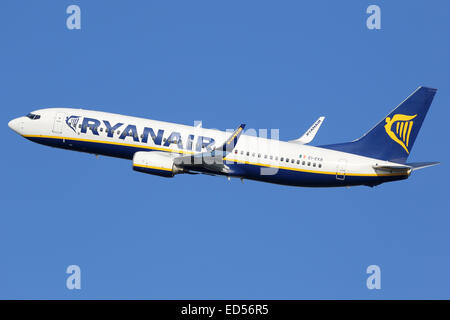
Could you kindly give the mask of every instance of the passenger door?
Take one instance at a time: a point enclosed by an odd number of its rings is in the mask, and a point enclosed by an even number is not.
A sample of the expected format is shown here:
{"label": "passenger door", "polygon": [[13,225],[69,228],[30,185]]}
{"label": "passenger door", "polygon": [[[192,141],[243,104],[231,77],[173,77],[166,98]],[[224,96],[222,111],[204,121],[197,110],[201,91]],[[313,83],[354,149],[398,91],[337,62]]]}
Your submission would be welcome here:
{"label": "passenger door", "polygon": [[346,170],[347,160],[343,159],[340,159],[337,165],[336,178],[338,180],[345,180]]}
{"label": "passenger door", "polygon": [[60,112],[56,114],[54,123],[53,128],[53,130],[52,130],[54,133],[61,134],[62,132],[63,123],[65,118],[65,113],[62,113]]}

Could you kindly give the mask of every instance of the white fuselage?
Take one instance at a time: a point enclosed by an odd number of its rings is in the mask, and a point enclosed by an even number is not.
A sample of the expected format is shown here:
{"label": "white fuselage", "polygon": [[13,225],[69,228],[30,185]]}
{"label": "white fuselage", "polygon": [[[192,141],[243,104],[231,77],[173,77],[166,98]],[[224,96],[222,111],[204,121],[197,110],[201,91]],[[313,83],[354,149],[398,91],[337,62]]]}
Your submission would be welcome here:
{"label": "white fuselage", "polygon": [[[39,109],[31,113],[40,116],[39,120],[23,117],[12,120],[8,125],[15,131],[26,138],[36,142],[52,145],[53,141],[58,141],[58,147],[131,159],[134,150],[160,151],[181,154],[192,154],[204,152],[222,144],[230,135],[232,131],[222,131],[103,112],[79,109],[64,108]],[[366,176],[371,182],[375,178],[390,176],[395,176],[395,174],[385,172],[381,173],[372,167],[376,165],[392,165],[393,163],[343,152],[305,145],[248,135],[244,133],[238,141],[234,149],[224,160],[232,166],[245,166],[229,175],[276,183],[294,185],[319,186],[322,180],[326,181],[324,186],[334,186],[333,179],[336,186],[363,184]],[[283,177],[288,177],[289,173],[297,173],[327,176],[327,180],[317,179],[317,185],[313,183],[313,176],[308,175],[304,184],[300,181],[296,182],[289,177],[287,183],[283,183]],[[357,182],[350,183],[352,177],[359,177]],[[250,168],[252,173],[247,176],[245,168]],[[260,180],[255,173],[255,168],[260,172]],[[280,175],[280,169],[284,173],[277,177],[270,177]]]}

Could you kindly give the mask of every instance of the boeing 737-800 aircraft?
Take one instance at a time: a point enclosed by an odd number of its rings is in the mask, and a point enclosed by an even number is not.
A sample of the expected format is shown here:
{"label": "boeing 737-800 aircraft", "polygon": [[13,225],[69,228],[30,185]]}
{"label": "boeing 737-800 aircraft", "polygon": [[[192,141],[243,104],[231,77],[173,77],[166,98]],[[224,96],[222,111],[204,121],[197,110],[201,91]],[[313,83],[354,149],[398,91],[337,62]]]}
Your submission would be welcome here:
{"label": "boeing 737-800 aircraft", "polygon": [[200,173],[256,180],[285,185],[311,187],[330,187],[364,185],[373,186],[386,182],[407,179],[414,170],[438,164],[436,162],[406,163],[407,159],[436,92],[435,88],[420,87],[362,137],[351,142],[314,147],[306,144],[312,141],[324,118],[320,117],[303,136],[296,140],[285,142],[242,134],[246,125],[241,125],[232,133],[228,132],[121,115],[80,109],[62,108],[52,108],[36,110],[27,115],[10,121],[8,125],[13,130],[27,139],[48,146],[121,158],[132,160],[133,170],[166,177],[172,177],[176,174],[189,173],[193,174]]}

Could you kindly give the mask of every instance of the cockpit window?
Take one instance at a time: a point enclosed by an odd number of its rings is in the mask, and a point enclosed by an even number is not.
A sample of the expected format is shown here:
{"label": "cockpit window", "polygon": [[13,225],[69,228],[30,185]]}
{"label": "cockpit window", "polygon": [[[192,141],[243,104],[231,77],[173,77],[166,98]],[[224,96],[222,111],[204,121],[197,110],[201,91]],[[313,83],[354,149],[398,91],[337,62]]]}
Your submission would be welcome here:
{"label": "cockpit window", "polygon": [[32,120],[36,120],[40,118],[40,115],[37,115],[35,114],[30,113],[26,116]]}

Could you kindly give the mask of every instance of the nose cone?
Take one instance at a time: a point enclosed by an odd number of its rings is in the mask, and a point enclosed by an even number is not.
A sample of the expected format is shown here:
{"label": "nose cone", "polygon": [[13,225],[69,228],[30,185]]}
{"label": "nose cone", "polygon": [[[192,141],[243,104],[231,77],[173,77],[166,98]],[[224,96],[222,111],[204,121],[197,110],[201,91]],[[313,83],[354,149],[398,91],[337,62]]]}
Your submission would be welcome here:
{"label": "nose cone", "polygon": [[9,121],[8,125],[10,129],[14,130],[14,126],[15,120],[14,118],[13,120]]}
{"label": "nose cone", "polygon": [[9,128],[17,133],[19,133],[19,122],[17,117],[16,119],[11,120],[8,124]]}

